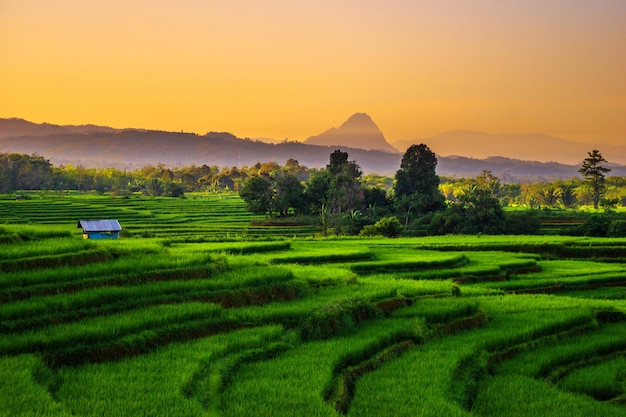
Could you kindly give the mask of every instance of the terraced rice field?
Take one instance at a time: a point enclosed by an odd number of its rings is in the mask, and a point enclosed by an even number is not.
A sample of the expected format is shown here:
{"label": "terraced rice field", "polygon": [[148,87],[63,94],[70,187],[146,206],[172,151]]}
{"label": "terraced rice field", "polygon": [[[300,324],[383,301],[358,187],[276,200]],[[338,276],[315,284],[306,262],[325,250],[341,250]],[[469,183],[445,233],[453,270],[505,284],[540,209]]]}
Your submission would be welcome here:
{"label": "terraced rice field", "polygon": [[311,236],[320,230],[314,227],[302,225],[255,226],[253,220],[262,220],[263,217],[247,212],[245,202],[235,193],[225,193],[217,195],[196,194],[184,199],[162,198],[112,198],[104,196],[80,195],[40,199],[36,198],[18,201],[0,196],[0,218],[4,222],[12,224],[32,224],[63,225],[76,228],[77,219],[118,219],[123,227],[125,237],[169,237],[180,240],[202,237],[214,239],[229,238],[267,238],[273,235],[284,236]]}
{"label": "terraced rice field", "polygon": [[[625,416],[626,408],[626,239],[594,239],[551,236],[454,236],[404,239],[362,238],[313,239],[314,230],[305,226],[251,228],[251,216],[236,195],[179,200],[153,199],[68,198],[51,200],[0,201],[0,415],[7,416],[468,416]],[[118,241],[85,241],[75,223],[78,218],[118,218],[126,231]]]}

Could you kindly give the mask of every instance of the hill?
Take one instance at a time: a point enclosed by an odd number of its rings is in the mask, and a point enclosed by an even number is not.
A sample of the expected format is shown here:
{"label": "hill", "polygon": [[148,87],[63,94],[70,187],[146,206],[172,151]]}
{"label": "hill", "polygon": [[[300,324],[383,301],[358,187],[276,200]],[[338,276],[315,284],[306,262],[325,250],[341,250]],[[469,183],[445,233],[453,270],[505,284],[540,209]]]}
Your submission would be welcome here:
{"label": "hill", "polygon": [[31,136],[44,136],[64,134],[84,134],[101,132],[113,133],[116,129],[108,127],[92,125],[67,126],[63,126],[46,123],[39,124],[16,118],[0,118],[0,139],[26,135]]}
{"label": "hill", "polygon": [[[464,178],[475,177],[484,170],[488,170],[506,182],[523,182],[546,181],[558,179],[568,179],[581,176],[577,173],[580,165],[571,165],[552,162],[526,161],[503,157],[490,157],[483,159],[478,159],[456,156],[438,157],[438,164],[437,171],[439,175]],[[615,164],[606,164],[611,170],[608,176],[626,176],[626,166]]]}
{"label": "hill", "polygon": [[[70,164],[97,167],[136,168],[161,163],[170,166],[197,165],[214,165],[220,167],[246,166],[273,161],[283,164],[291,157],[303,165],[316,168],[327,166],[330,154],[337,148],[349,153],[349,159],[357,162],[365,173],[375,173],[391,176],[399,169],[402,154],[373,150],[366,150],[342,146],[322,146],[296,142],[266,143],[259,140],[243,139],[227,132],[210,132],[205,135],[187,133],[130,129],[120,130],[95,126],[91,128],[48,125],[40,125],[14,119],[0,119],[0,153],[40,154],[56,165]],[[455,177],[473,177],[486,170],[510,182],[519,180],[567,179],[578,175],[579,164],[570,165],[553,162],[525,161],[510,158],[494,157],[479,159],[457,156],[448,157],[438,156],[439,162],[437,170],[439,175]],[[626,176],[626,167],[612,163],[611,175]],[[7,125],[13,126],[12,130],[4,130]]]}
{"label": "hill", "polygon": [[[539,133],[519,134],[494,134],[462,130],[455,130],[418,140],[419,143],[427,143],[432,151],[439,155],[446,156],[461,155],[466,157],[483,159],[489,157],[500,156],[532,161],[549,162],[557,162],[567,164],[580,164],[590,150],[595,148],[600,150],[607,161],[619,164],[626,164],[626,146],[619,146],[604,144],[590,144],[576,142]],[[393,144],[399,149],[406,150],[416,140],[397,141]]]}
{"label": "hill", "polygon": [[338,128],[332,128],[316,136],[311,136],[303,142],[306,144],[324,146],[343,146],[368,150],[379,150],[394,153],[400,152],[387,142],[382,132],[369,115],[362,113],[357,113],[353,115]]}
{"label": "hill", "polygon": [[356,160],[365,172],[377,172],[392,175],[399,166],[402,155],[346,147],[309,145],[297,142],[286,142],[271,144],[256,140],[238,138],[228,132],[210,132],[205,135],[186,133],[134,129],[118,130],[96,129],[83,133],[64,126],[40,125],[17,119],[0,119],[0,152],[9,153],[40,154],[56,165],[69,164],[97,167],[131,168],[160,163],[171,166],[190,165],[215,165],[221,167],[253,165],[259,162],[275,161],[282,164],[292,157],[308,167],[323,167],[328,163],[329,155],[336,149],[340,148],[349,154],[351,160]]}

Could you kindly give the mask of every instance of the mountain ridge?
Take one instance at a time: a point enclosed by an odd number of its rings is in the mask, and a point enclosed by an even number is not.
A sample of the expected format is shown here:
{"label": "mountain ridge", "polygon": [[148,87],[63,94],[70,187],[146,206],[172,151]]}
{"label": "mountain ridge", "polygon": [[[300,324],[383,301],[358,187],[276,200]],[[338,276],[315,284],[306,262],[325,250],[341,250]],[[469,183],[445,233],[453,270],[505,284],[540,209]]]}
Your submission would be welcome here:
{"label": "mountain ridge", "polygon": [[[356,161],[365,173],[374,173],[391,176],[399,169],[402,154],[360,149],[343,146],[321,146],[292,141],[273,144],[247,138],[242,139],[229,132],[210,132],[204,135],[189,133],[134,129],[114,129],[110,128],[88,133],[76,133],[68,132],[37,136],[27,129],[25,134],[7,137],[3,128],[5,119],[0,119],[0,153],[40,154],[56,165],[81,165],[87,167],[137,168],[162,163],[169,166],[200,165],[214,165],[220,167],[232,167],[251,166],[259,162],[277,162],[282,164],[291,158],[298,160],[300,164],[313,168],[324,168],[328,163],[330,154],[337,149],[347,152],[350,160]],[[439,162],[436,170],[439,175],[453,177],[473,177],[486,170],[508,181],[567,179],[578,176],[578,165],[515,159],[500,156],[480,159],[463,156],[442,156],[437,154]],[[608,164],[613,170],[610,175],[626,176],[626,165]],[[417,141],[414,143],[425,143],[431,148],[431,143]],[[52,131],[62,132],[50,125]]]}
{"label": "mountain ridge", "polygon": [[[515,159],[545,162],[557,162],[567,164],[579,164],[586,157],[588,152],[594,149],[599,149],[607,161],[626,165],[626,146],[603,144],[594,144],[582,143],[540,133],[524,133],[496,134],[466,130],[452,130],[419,140],[423,143],[427,143],[432,151],[439,155],[446,156],[460,155],[472,158],[486,158],[492,156],[514,157]],[[395,141],[392,143],[400,149],[410,146],[415,140]],[[558,161],[554,159],[558,155]]]}
{"label": "mountain ridge", "polygon": [[64,126],[47,123],[35,123],[19,118],[0,118],[0,139],[8,137],[27,135],[38,136],[46,136],[54,134],[81,133],[83,134],[99,132],[112,132],[122,130],[109,127],[90,124],[84,125],[68,125]]}

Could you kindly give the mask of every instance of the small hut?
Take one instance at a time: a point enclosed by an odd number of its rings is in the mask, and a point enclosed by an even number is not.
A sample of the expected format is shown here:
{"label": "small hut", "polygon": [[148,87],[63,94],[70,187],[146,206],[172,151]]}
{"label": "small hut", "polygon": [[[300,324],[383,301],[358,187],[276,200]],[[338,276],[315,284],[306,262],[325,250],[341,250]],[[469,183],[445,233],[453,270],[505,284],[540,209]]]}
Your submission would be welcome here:
{"label": "small hut", "polygon": [[78,227],[82,228],[83,232],[83,237],[86,239],[115,239],[119,237],[119,234],[122,228],[118,220],[78,220]]}

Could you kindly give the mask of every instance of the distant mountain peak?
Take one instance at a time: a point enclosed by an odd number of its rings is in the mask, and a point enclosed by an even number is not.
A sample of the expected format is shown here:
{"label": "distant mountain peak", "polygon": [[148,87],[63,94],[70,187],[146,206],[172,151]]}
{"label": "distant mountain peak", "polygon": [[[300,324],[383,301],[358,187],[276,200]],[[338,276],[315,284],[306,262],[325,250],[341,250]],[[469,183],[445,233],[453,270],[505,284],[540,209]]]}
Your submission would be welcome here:
{"label": "distant mountain peak", "polygon": [[351,116],[338,128],[333,127],[318,135],[310,137],[303,142],[306,144],[324,146],[343,146],[353,148],[369,150],[380,150],[393,153],[398,153],[398,150],[388,143],[380,129],[368,114],[364,113],[356,113]]}
{"label": "distant mountain peak", "polygon": [[366,113],[361,113],[357,112],[348,118],[348,119],[343,125],[354,123],[370,123],[375,124],[371,117]]}

